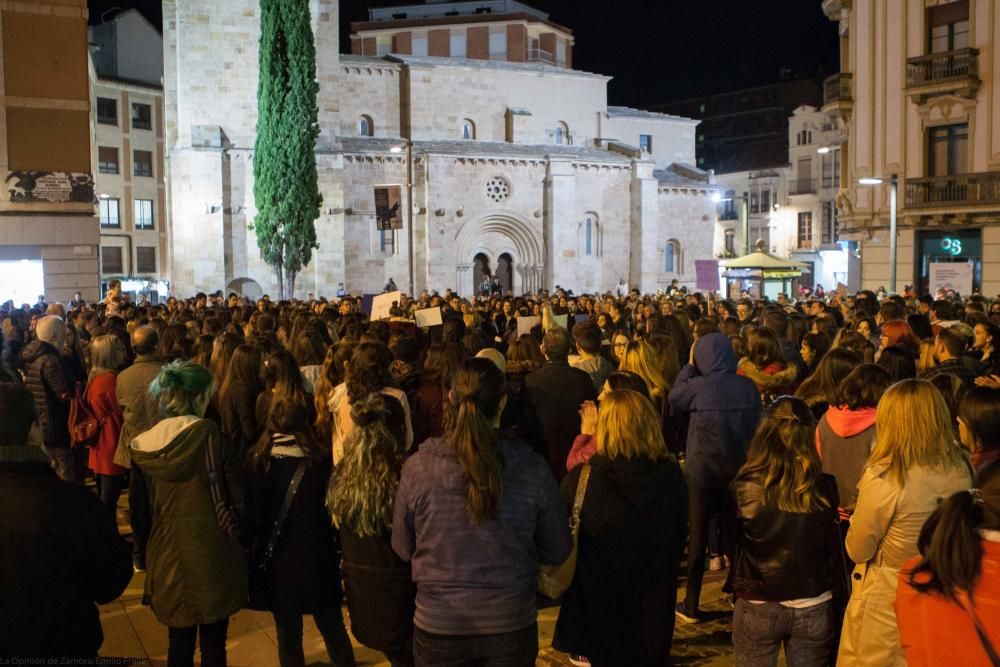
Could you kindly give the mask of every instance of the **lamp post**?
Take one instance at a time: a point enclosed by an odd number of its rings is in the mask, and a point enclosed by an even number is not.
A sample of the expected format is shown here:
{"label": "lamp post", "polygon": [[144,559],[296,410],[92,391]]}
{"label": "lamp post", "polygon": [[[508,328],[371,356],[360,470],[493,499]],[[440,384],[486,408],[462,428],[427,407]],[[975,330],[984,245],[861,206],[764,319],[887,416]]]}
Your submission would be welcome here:
{"label": "lamp post", "polygon": [[889,294],[896,294],[897,259],[897,206],[898,184],[897,176],[893,174],[887,179],[876,177],[868,177],[859,179],[858,184],[868,186],[876,186],[888,181],[889,187],[889,221],[890,225],[889,232]]}

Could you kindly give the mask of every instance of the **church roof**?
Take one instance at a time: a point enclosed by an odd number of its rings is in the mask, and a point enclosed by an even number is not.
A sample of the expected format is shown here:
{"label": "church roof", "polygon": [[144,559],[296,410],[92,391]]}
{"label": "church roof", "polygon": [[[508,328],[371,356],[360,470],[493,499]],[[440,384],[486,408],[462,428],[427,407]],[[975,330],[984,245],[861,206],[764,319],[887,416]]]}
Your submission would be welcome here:
{"label": "church roof", "polygon": [[709,173],[685,163],[673,163],[665,169],[654,170],[653,174],[661,187],[692,187],[718,189],[720,185],[710,182]]}
{"label": "church roof", "polygon": [[[451,155],[463,157],[506,158],[558,158],[591,162],[620,164],[625,165],[630,164],[631,160],[622,155],[597,148],[581,146],[543,144],[539,145],[481,141],[477,140],[441,140],[421,141],[413,141],[413,150],[418,153],[424,152],[439,155]],[[348,153],[367,152],[388,152],[394,147],[405,145],[405,140],[397,138],[383,138],[343,136],[337,137],[343,150]]]}
{"label": "church roof", "polygon": [[610,118],[629,118],[653,120],[662,120],[681,121],[696,125],[702,121],[681,116],[642,110],[629,107],[617,106],[608,106],[607,113]]}
{"label": "church roof", "polygon": [[435,67],[439,66],[470,67],[482,69],[489,69],[577,76],[610,80],[612,77],[584,71],[562,67],[558,67],[538,62],[514,62],[495,60],[486,60],[452,57],[418,56],[392,53],[384,57],[387,61]]}

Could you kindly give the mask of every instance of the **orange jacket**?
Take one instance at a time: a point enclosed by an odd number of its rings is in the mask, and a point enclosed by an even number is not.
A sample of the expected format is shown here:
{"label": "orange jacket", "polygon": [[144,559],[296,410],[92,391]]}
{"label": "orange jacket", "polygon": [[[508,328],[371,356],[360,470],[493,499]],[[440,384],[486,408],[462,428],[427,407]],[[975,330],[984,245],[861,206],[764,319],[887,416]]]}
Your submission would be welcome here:
{"label": "orange jacket", "polygon": [[[991,663],[975,630],[972,620],[961,606],[939,595],[920,593],[909,585],[909,571],[920,562],[918,556],[907,562],[901,570],[895,606],[901,641],[909,667],[952,665],[961,665],[965,667],[984,666],[989,667]],[[1000,652],[1000,543],[983,540],[984,552],[981,577],[973,593],[976,613],[996,651]]]}

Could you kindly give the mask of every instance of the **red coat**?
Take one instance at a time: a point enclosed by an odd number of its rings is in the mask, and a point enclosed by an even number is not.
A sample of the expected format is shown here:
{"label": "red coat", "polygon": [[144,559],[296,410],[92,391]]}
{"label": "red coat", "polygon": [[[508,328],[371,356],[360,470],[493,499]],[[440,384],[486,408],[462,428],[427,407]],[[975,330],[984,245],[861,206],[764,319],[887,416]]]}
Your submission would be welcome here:
{"label": "red coat", "polygon": [[89,453],[89,466],[95,474],[114,475],[123,475],[126,469],[114,464],[113,461],[123,423],[123,413],[116,397],[116,373],[106,372],[95,377],[88,385],[85,396],[89,406],[99,420],[105,420],[101,428],[97,444]]}
{"label": "red coat", "polygon": [[[901,643],[910,667],[945,665],[988,666],[990,662],[967,613],[962,607],[939,595],[919,593],[909,585],[909,570],[919,562],[919,556],[906,563],[900,572],[895,608]],[[1000,651],[1000,543],[983,540],[982,574],[973,592],[977,615],[994,647]]]}

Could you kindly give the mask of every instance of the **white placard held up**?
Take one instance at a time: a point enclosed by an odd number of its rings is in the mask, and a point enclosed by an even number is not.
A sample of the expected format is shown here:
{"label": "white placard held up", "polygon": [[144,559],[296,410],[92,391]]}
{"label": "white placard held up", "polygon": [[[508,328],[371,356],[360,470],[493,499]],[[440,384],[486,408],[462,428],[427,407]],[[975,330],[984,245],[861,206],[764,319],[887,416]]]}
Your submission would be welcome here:
{"label": "white placard held up", "polygon": [[389,319],[390,315],[390,310],[394,302],[401,302],[401,291],[395,291],[378,295],[374,298],[370,318],[372,321],[384,319]]}
{"label": "white placard held up", "polygon": [[417,326],[423,328],[442,325],[443,321],[440,307],[436,307],[418,310],[414,312],[415,320]]}
{"label": "white placard held up", "polygon": [[962,296],[967,296],[972,293],[973,285],[973,267],[970,263],[962,262],[931,262],[929,266],[929,288],[932,295],[937,289],[954,290]]}
{"label": "white placard held up", "polygon": [[517,335],[519,336],[526,334],[530,334],[533,327],[541,324],[541,316],[520,316],[516,318],[517,324]]}

